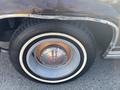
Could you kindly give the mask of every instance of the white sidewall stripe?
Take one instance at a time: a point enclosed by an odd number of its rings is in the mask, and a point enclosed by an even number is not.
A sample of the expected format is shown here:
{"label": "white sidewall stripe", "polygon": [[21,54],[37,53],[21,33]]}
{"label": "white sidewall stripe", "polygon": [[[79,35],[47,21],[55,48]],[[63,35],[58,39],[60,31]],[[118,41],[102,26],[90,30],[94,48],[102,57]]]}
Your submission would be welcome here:
{"label": "white sidewall stripe", "polygon": [[[58,83],[70,80],[71,79],[78,75],[85,67],[87,62],[87,53],[84,47],[81,42],[76,39],[73,37],[69,35],[61,33],[43,33],[45,34],[41,34],[34,37],[27,41],[23,46],[20,51],[19,56],[19,60],[21,67],[25,73],[31,77],[32,78],[39,81],[49,83]],[[78,44],[82,50],[84,57],[83,63],[80,69],[75,73],[69,77],[68,77],[64,79],[51,81],[52,80],[45,80],[37,77],[33,75],[28,71],[24,65],[23,60],[23,54],[26,48],[30,43],[39,38],[47,36],[54,36],[52,35],[62,36],[68,38],[72,40]]]}

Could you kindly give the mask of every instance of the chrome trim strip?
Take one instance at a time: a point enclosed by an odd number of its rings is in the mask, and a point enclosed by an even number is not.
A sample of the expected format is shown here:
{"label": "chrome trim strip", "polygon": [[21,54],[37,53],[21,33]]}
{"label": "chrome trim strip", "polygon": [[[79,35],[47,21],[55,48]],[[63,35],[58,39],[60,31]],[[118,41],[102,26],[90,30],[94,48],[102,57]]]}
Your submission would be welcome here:
{"label": "chrome trim strip", "polygon": [[120,51],[111,51],[110,50],[109,55],[120,55]]}
{"label": "chrome trim strip", "polygon": [[106,55],[105,59],[120,59],[120,55]]}
{"label": "chrome trim strip", "polygon": [[114,23],[107,20],[95,18],[89,17],[77,17],[69,16],[55,15],[45,15],[31,14],[6,14],[4,15],[0,15],[0,19],[10,18],[21,17],[28,17],[32,18],[47,19],[51,19],[66,20],[76,20],[91,21],[96,22],[108,25],[112,27],[113,29],[113,37],[111,42],[108,48],[104,54],[103,56],[106,57],[111,50],[112,52],[112,49],[116,47],[119,35],[119,29],[115,23],[114,25]]}

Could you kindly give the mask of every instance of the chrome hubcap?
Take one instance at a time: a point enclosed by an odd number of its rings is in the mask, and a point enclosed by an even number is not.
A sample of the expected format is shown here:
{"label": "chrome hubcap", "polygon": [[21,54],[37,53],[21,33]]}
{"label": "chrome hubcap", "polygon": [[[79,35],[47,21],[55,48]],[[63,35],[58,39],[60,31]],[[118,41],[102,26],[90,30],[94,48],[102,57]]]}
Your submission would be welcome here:
{"label": "chrome hubcap", "polygon": [[50,47],[46,49],[42,52],[40,60],[41,62],[39,63],[49,66],[49,65],[52,66],[62,65],[66,64],[67,60],[67,56],[65,51],[64,50],[59,48],[60,47],[51,47],[53,46]]}
{"label": "chrome hubcap", "polygon": [[39,41],[35,43],[28,49],[26,57],[26,61],[27,65],[32,72],[41,77],[42,77],[50,79],[56,79],[63,78],[69,75],[75,71],[79,65],[81,61],[81,55],[79,51],[76,46],[72,43],[66,40],[59,38],[50,38],[46,39]]}
{"label": "chrome hubcap", "polygon": [[55,68],[69,63],[70,62],[71,52],[70,47],[66,44],[65,44],[62,42],[45,42],[41,44],[36,47],[35,51],[34,55],[35,54],[37,61],[41,64],[45,66],[52,67],[52,68],[55,67]]}

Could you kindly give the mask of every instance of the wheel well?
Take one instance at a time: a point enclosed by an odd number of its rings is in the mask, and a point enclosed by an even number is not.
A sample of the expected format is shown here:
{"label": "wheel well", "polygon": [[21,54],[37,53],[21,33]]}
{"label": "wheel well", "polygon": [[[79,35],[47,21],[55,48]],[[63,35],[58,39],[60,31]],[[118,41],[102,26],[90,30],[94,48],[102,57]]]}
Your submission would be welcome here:
{"label": "wheel well", "polygon": [[[111,41],[113,36],[113,31],[111,26],[104,24],[96,22],[88,21],[79,21],[81,20],[77,21],[73,20],[75,21],[70,20],[72,21],[60,21],[61,22],[71,23],[74,22],[78,24],[76,25],[81,24],[79,25],[83,24],[85,25],[89,28],[90,32],[92,32],[96,40],[98,46],[102,49],[103,49],[103,50],[107,48]],[[0,41],[9,41],[11,37],[14,32],[19,26],[21,24],[25,21],[31,19],[29,18],[6,18],[8,19],[4,19],[0,20]],[[48,21],[52,21],[50,20],[45,20],[41,19],[40,18],[41,22]],[[53,20],[58,22],[59,20]],[[38,20],[37,18],[36,20]]]}
{"label": "wheel well", "polygon": [[0,22],[0,41],[7,41],[5,42],[9,41],[12,35],[17,28],[21,23],[22,19],[20,18],[9,18],[5,19],[1,19]]}

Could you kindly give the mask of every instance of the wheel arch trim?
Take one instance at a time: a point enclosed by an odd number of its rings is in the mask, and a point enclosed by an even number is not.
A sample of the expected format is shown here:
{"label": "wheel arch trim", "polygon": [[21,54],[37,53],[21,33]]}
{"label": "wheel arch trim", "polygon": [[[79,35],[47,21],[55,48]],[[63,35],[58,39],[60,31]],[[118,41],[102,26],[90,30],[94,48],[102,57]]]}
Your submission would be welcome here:
{"label": "wheel arch trim", "polygon": [[62,20],[75,20],[90,21],[100,23],[108,25],[111,27],[112,27],[113,32],[113,36],[111,41],[108,47],[104,53],[103,56],[105,58],[110,58],[108,57],[107,57],[110,51],[111,53],[113,48],[114,49],[116,47],[120,47],[120,46],[117,46],[117,42],[119,37],[119,32],[120,34],[119,28],[116,24],[110,21],[104,19],[89,17],[83,17],[79,16],[81,17],[71,16],[57,15],[45,15],[31,14],[6,14],[4,15],[0,15],[0,19],[13,18],[21,17],[32,18],[45,19],[49,19],[49,20],[53,19]]}

